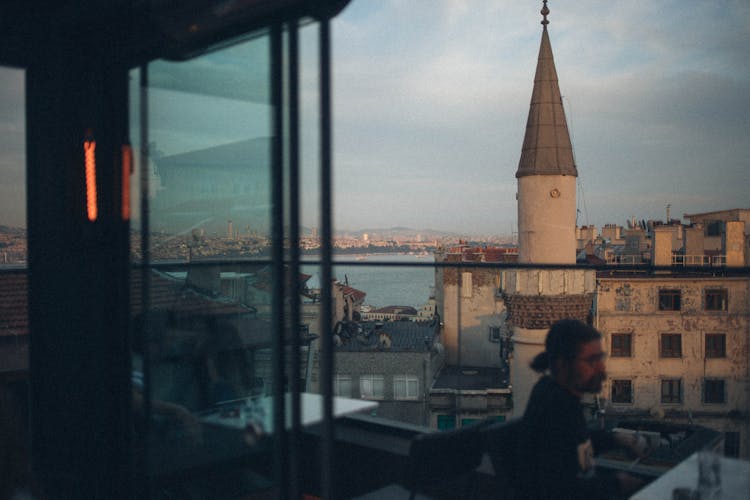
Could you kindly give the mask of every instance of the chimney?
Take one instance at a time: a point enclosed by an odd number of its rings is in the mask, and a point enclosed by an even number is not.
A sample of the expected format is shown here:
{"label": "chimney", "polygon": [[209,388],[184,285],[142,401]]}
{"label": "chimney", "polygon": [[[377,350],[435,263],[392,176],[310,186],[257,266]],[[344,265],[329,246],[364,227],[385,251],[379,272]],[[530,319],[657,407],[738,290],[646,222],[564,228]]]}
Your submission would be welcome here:
{"label": "chimney", "polygon": [[656,266],[672,266],[672,232],[668,226],[660,226],[654,226],[653,233],[652,264]]}
{"label": "chimney", "polygon": [[746,265],[745,250],[745,236],[744,231],[745,223],[742,221],[727,221],[725,224],[725,231],[723,237],[722,245],[726,258],[726,266],[739,267]]}

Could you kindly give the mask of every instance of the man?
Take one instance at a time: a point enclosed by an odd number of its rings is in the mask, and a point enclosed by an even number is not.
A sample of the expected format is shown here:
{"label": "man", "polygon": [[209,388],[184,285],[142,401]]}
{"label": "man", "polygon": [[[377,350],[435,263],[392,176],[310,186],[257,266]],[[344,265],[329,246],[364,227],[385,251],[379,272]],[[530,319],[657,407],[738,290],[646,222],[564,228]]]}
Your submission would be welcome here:
{"label": "man", "polygon": [[605,354],[602,349],[601,334],[594,328],[578,320],[567,319],[556,322],[550,329],[545,340],[545,351],[536,356],[531,364],[532,369],[544,374],[533,388],[521,425],[519,487],[524,497],[536,499],[604,499],[632,493],[644,484],[638,479],[625,473],[607,474],[597,473],[594,466],[594,454],[619,445],[641,454],[645,451],[645,445],[632,436],[617,436],[599,431],[589,431],[584,418],[581,398],[586,393],[599,393],[606,377],[605,366]]}

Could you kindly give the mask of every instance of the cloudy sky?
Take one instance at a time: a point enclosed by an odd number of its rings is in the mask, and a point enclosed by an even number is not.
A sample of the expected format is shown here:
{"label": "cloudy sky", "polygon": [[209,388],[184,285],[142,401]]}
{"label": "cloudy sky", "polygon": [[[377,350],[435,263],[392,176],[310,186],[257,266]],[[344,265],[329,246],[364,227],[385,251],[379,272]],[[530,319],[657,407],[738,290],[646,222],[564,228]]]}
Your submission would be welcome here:
{"label": "cloudy sky", "polygon": [[[516,220],[515,177],[530,99],[541,33],[541,1],[427,0],[354,0],[333,23],[337,227],[397,225],[475,233],[509,233]],[[744,0],[690,1],[652,1],[551,0],[548,27],[579,172],[580,224],[624,223],[631,215],[641,219],[664,218],[667,203],[672,204],[671,216],[734,207],[750,208],[750,141],[746,138],[750,125],[750,3]]]}
{"label": "cloudy sky", "polygon": [[[334,221],[338,230],[401,226],[452,231],[466,235],[509,234],[516,226],[515,175],[522,143],[541,34],[540,0],[353,0],[333,22],[334,176]],[[667,203],[673,216],[727,208],[749,208],[750,118],[750,3],[745,0],[666,0],[652,1],[550,0],[549,32],[579,171],[579,224],[623,223],[633,215],[639,219],[664,218]],[[152,129],[158,132],[161,118],[165,135],[154,139],[166,155],[248,137],[267,129],[268,110],[256,113],[248,97],[231,95],[232,79],[225,86],[231,101],[176,93],[175,105],[160,88],[153,91]],[[0,68],[0,224],[24,225],[23,73]],[[315,126],[315,26],[303,29],[304,122]],[[263,60],[263,44],[255,43],[189,63],[198,68],[227,63],[233,56]],[[306,169],[303,224],[318,226],[314,168]],[[306,163],[314,163],[316,136],[306,131],[303,137]],[[262,81],[265,70],[250,74],[244,62],[244,81]],[[219,118],[213,121],[206,117],[214,110]],[[178,141],[171,135],[186,130]]]}

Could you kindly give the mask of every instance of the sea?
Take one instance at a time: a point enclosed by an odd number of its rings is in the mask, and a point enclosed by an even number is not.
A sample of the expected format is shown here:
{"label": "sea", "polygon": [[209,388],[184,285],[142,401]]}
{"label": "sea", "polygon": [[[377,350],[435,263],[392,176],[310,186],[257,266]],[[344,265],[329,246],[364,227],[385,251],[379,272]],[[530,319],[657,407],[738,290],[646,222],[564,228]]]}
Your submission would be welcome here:
{"label": "sea", "polygon": [[[434,267],[415,267],[388,266],[387,263],[411,263],[424,265],[434,262],[432,254],[390,254],[333,255],[333,277],[342,283],[347,283],[354,288],[366,293],[364,303],[377,308],[393,305],[411,306],[417,309],[428,301],[434,287]],[[320,266],[303,265],[300,271],[313,276],[308,282],[309,287],[317,289],[320,285]],[[303,260],[316,260],[320,257],[306,255]],[[347,262],[355,264],[337,264],[337,262]]]}

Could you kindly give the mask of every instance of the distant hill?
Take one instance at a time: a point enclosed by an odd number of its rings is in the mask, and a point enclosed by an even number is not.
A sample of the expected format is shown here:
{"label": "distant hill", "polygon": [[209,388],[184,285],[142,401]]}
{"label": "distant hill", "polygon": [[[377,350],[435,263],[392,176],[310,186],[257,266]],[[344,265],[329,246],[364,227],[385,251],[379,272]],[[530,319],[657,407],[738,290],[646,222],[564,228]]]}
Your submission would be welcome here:
{"label": "distant hill", "polygon": [[366,233],[372,239],[415,239],[418,235],[424,240],[429,240],[445,238],[457,238],[463,236],[457,233],[432,229],[418,229],[400,226],[396,226],[388,228],[368,228],[341,230],[336,230],[337,236],[349,235],[359,237]]}

